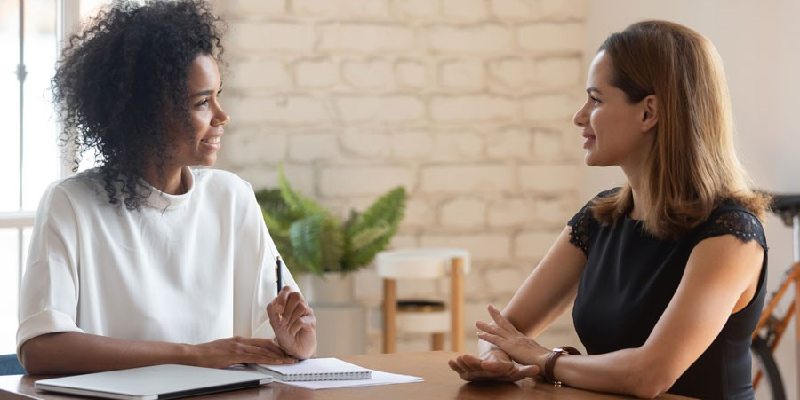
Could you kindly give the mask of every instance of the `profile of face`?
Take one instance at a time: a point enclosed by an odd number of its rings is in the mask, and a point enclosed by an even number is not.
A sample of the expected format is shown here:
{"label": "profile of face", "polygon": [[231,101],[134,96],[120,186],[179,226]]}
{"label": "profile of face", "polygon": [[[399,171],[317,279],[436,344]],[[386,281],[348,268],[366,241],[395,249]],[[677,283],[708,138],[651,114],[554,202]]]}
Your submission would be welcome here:
{"label": "profile of face", "polygon": [[222,110],[220,102],[221,84],[221,77],[217,63],[213,57],[205,54],[199,54],[189,67],[188,76],[188,97],[189,121],[192,134],[188,140],[184,134],[177,134],[177,138],[173,141],[172,158],[171,162],[176,166],[210,166],[214,164],[217,158],[217,153],[221,147],[221,138],[224,132],[223,126],[229,121],[228,115]]}
{"label": "profile of face", "polygon": [[575,114],[573,118],[574,124],[582,128],[582,136],[586,139],[582,146],[586,150],[585,161],[588,166],[618,166],[631,169],[642,168],[654,141],[656,124],[658,120],[656,99],[654,95],[647,96],[638,103],[630,103],[624,91],[612,85],[612,59],[603,51],[599,51],[595,57],[589,68],[586,87],[587,99],[585,103]]}

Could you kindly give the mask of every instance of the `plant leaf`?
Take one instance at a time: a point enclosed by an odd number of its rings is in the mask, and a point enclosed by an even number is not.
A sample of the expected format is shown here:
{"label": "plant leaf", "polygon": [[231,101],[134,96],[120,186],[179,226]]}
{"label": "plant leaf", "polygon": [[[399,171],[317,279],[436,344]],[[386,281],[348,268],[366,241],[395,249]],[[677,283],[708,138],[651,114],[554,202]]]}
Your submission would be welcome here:
{"label": "plant leaf", "polygon": [[281,196],[293,214],[300,218],[304,218],[316,214],[328,212],[325,208],[311,200],[303,196],[292,188],[285,176],[282,165],[278,165],[279,179],[279,185]]}
{"label": "plant leaf", "polygon": [[404,187],[397,187],[378,199],[364,212],[358,215],[353,222],[348,225],[345,234],[346,243],[345,247],[346,253],[343,258],[343,270],[349,270],[356,269],[371,262],[375,255],[386,247],[391,239],[396,233],[399,222],[403,219],[405,208],[406,193]]}
{"label": "plant leaf", "polygon": [[291,240],[291,252],[296,260],[301,263],[304,268],[319,275],[323,273],[322,262],[323,258],[322,243],[322,235],[325,223],[326,215],[322,213],[318,213],[294,222],[289,230],[289,236]]}
{"label": "plant leaf", "polygon": [[270,218],[272,225],[268,221],[268,226],[273,229],[278,227],[282,230],[288,229],[292,222],[300,218],[299,214],[294,213],[284,200],[279,189],[263,189],[255,192],[255,196],[258,203],[262,208],[262,212],[266,218]]}
{"label": "plant leaf", "polygon": [[342,271],[342,257],[344,253],[344,234],[342,230],[340,221],[332,215],[328,214],[325,220],[321,239],[322,255],[322,262],[321,269],[324,271]]}
{"label": "plant leaf", "polygon": [[292,249],[292,242],[286,231],[282,232],[269,232],[277,249],[284,261],[284,265],[294,274],[300,272],[313,272],[304,267],[304,265],[295,258]]}

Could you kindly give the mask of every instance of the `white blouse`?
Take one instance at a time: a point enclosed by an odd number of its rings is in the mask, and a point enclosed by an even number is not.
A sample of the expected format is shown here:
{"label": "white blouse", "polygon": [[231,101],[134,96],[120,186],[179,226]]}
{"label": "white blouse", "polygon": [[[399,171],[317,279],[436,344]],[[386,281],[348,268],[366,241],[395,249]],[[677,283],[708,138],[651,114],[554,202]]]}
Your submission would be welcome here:
{"label": "white blouse", "polygon": [[[190,183],[188,193],[181,195],[168,195],[154,189],[147,205],[133,212],[118,208],[108,202],[99,172],[92,170],[65,179],[50,186],[39,204],[20,294],[20,323],[17,334],[17,351],[29,339],[50,332],[83,332],[118,338],[196,344],[233,336],[273,338],[274,334],[266,315],[266,305],[276,297],[275,263],[278,252],[268,232],[250,185],[232,173],[218,170],[184,168],[183,175]],[[284,284],[299,290],[291,274],[283,270]]]}

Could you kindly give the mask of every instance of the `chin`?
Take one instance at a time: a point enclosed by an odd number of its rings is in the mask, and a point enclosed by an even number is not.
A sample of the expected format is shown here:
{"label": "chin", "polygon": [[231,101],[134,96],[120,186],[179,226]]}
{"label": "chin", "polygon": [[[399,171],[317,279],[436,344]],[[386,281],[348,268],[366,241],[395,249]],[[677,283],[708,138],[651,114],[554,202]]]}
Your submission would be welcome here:
{"label": "chin", "polygon": [[204,157],[200,160],[200,165],[208,167],[213,166],[217,160],[217,157],[216,152],[215,154]]}
{"label": "chin", "polygon": [[590,151],[588,151],[584,157],[584,161],[587,166],[596,167],[602,167],[615,166],[618,165],[608,160],[602,159],[595,154]]}

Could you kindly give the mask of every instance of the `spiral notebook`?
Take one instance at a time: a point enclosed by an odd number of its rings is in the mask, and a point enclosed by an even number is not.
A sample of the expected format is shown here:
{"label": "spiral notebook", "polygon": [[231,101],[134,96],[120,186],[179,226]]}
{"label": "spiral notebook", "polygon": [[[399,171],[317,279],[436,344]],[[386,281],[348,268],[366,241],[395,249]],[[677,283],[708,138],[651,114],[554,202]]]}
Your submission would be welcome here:
{"label": "spiral notebook", "polygon": [[269,374],[275,378],[282,381],[308,381],[331,380],[345,380],[368,379],[372,378],[372,371],[355,364],[349,363],[336,358],[316,358],[314,359],[307,359],[294,364],[276,365],[258,364],[254,365],[257,370]]}

